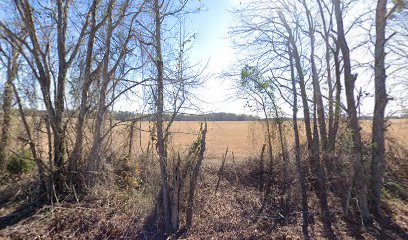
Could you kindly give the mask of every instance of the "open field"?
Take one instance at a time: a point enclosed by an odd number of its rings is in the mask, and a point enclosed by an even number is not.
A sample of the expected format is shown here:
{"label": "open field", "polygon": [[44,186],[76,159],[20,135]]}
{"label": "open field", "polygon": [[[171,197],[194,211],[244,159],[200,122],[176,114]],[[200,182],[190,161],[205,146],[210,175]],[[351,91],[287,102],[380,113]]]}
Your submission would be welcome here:
{"label": "open field", "polygon": [[[208,158],[221,158],[227,147],[234,152],[235,156],[239,158],[243,158],[257,155],[265,139],[262,124],[259,122],[230,122],[208,122],[208,130],[206,146],[207,147],[206,156]],[[200,123],[196,122],[175,122],[172,128],[173,134],[171,143],[177,148],[182,148],[187,146],[190,144],[196,139],[196,135],[199,131]],[[146,134],[142,136],[146,141],[147,137]]]}
{"label": "open field", "polygon": [[[236,159],[245,159],[258,156],[263,144],[266,143],[266,130],[265,123],[261,121],[218,121],[214,122],[208,122],[208,129],[206,145],[206,158],[215,159],[220,159],[225,152],[226,148],[229,147],[229,152],[234,152]],[[177,121],[173,123],[171,130],[170,144],[173,150],[178,151],[185,151],[196,138],[200,128],[200,122],[188,121]],[[386,138],[395,144],[408,147],[408,119],[391,119],[387,131]],[[137,154],[141,152],[141,146],[145,151],[151,138],[149,130],[154,124],[147,122],[137,122],[135,126],[134,141],[134,152]],[[114,144],[114,150],[121,152],[127,152],[129,141],[129,123],[123,123],[114,129],[112,137]],[[17,142],[20,135],[24,135],[24,131],[18,123],[17,119],[13,119],[13,131],[12,140],[16,143],[11,145],[14,148],[22,144]],[[37,133],[34,137],[36,141],[42,148],[42,152],[45,154],[47,150],[47,138],[45,128],[41,133]],[[293,129],[290,121],[286,121],[284,125],[285,136],[290,147],[293,142]],[[371,120],[362,120],[363,136],[367,142],[370,142],[371,128]],[[68,148],[73,147],[74,137],[74,123],[71,122],[71,127],[68,128]],[[88,130],[86,132],[87,137],[86,144],[89,148],[92,139],[91,128],[93,124],[89,122]],[[272,124],[272,136],[274,145],[279,146],[276,126]],[[304,125],[299,121],[299,126],[301,139],[305,140],[304,131]],[[13,149],[13,151],[18,151],[18,149]]]}
{"label": "open field", "polygon": [[[236,158],[245,158],[257,156],[260,152],[262,146],[265,142],[265,126],[262,122],[254,121],[221,121],[217,122],[208,122],[207,146],[207,150],[206,154],[207,158],[221,158],[227,147],[234,152]],[[200,126],[200,122],[190,122],[180,121],[174,123],[172,129],[172,145],[176,148],[183,149],[194,141],[199,130]],[[389,121],[390,126],[387,129],[387,138],[400,145],[408,147],[408,119],[393,119]],[[146,122],[142,122],[142,145],[146,146],[149,139],[148,126],[150,125]],[[367,140],[369,140],[371,125],[370,121],[366,120],[362,122],[363,134]],[[293,134],[290,122],[286,122],[285,129],[287,139],[289,143],[293,140]],[[300,128],[304,127],[301,124]]]}

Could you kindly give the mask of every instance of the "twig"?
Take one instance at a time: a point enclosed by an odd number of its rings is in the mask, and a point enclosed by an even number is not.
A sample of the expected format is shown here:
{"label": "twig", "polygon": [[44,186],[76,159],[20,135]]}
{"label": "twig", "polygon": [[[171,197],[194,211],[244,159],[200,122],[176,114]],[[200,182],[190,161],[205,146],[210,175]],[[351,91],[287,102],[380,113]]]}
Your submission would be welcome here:
{"label": "twig", "polygon": [[222,164],[219,170],[218,174],[218,178],[215,190],[215,194],[216,193],[219,187],[220,181],[221,181],[224,168],[227,155],[228,151],[228,147],[227,146],[226,151],[223,157]]}

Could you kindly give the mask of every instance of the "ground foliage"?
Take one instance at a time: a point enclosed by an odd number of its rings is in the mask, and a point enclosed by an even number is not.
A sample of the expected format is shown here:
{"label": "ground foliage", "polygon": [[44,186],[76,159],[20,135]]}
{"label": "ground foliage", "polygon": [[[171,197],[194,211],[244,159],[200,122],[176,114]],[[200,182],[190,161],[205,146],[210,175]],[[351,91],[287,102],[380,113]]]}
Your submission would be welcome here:
{"label": "ground foliage", "polygon": [[[118,179],[130,179],[128,171],[133,168],[122,163],[120,173],[115,169],[111,169],[110,177],[87,193],[75,199],[61,199],[59,203],[51,205],[39,202],[40,196],[36,195],[36,184],[33,177],[23,176],[13,180],[5,179],[1,191],[0,237],[6,239],[161,239],[165,237],[157,233],[154,220],[155,193],[157,189],[151,188],[155,179],[153,169],[147,176],[141,185],[134,185],[129,181],[118,181]],[[206,159],[200,176],[192,229],[177,236],[186,239],[302,239],[300,208],[298,204],[300,197],[297,188],[296,177],[291,180],[293,191],[289,191],[288,195],[282,196],[282,185],[278,166],[276,167],[274,177],[269,178],[271,191],[267,197],[259,189],[260,173],[257,158],[235,160],[230,154],[226,160],[225,167],[218,191],[215,193],[215,186],[219,175],[220,161],[216,159]],[[344,219],[341,213],[341,207],[335,194],[329,194],[329,201],[333,214],[333,229],[339,239],[408,239],[408,204],[406,184],[407,180],[406,171],[408,164],[406,160],[407,154],[398,145],[392,145],[388,154],[389,161],[384,191],[385,197],[383,211],[387,217],[380,221],[375,221],[374,225],[364,231],[358,227],[359,223]],[[314,193],[310,192],[310,234],[313,239],[323,239],[318,203]],[[267,176],[273,176],[268,171]]]}

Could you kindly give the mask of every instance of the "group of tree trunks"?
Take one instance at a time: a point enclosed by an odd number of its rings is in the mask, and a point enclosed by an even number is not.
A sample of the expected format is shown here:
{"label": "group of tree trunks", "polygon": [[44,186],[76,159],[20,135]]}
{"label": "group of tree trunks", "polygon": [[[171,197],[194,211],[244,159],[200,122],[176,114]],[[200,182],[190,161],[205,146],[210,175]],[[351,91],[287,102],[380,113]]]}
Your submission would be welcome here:
{"label": "group of tree trunks", "polygon": [[[177,71],[169,73],[170,63],[164,52],[169,41],[162,35],[170,31],[165,23],[169,17],[183,18],[188,0],[173,5],[170,1],[148,0],[137,2],[129,0],[93,0],[90,4],[72,7],[72,1],[58,1],[50,7],[33,5],[30,0],[13,0],[14,19],[3,16],[0,21],[2,61],[7,71],[3,95],[3,112],[0,145],[0,168],[4,169],[8,153],[13,97],[17,105],[29,148],[36,163],[43,189],[51,199],[65,193],[69,187],[78,190],[96,183],[103,164],[102,148],[113,127],[106,129],[106,115],[118,98],[136,87],[147,83],[151,96],[155,119],[155,141],[161,177],[159,202],[163,232],[168,235],[178,232],[180,228],[179,206],[180,202],[180,189],[187,178],[181,169],[179,156],[171,170],[167,146],[171,125],[185,100],[186,86],[196,84],[197,75],[187,77],[185,72],[190,69],[184,65],[184,49],[188,41],[181,30],[177,56]],[[280,1],[280,8],[271,8],[272,16],[267,23],[275,28],[258,30],[264,26],[243,22],[244,27],[231,30],[232,34],[238,35],[250,32],[261,32],[268,35],[271,30],[276,34],[268,40],[272,42],[274,57],[284,62],[288,75],[287,87],[279,83],[279,79],[268,66],[246,66],[242,69],[239,89],[250,96],[262,108],[267,124],[267,143],[271,174],[273,170],[272,130],[269,123],[275,119],[278,126],[282,160],[286,164],[289,158],[288,147],[283,131],[282,115],[275,95],[277,91],[292,108],[295,164],[300,186],[304,239],[310,239],[308,232],[309,216],[306,180],[309,170],[302,166],[302,145],[299,131],[298,108],[302,107],[310,171],[317,179],[316,195],[319,201],[321,219],[326,237],[335,239],[331,224],[328,200],[329,180],[334,173],[334,163],[331,157],[335,153],[337,135],[341,119],[341,92],[344,85],[349,129],[352,137],[353,193],[357,199],[359,212],[363,225],[371,225],[372,215],[381,216],[381,194],[385,164],[385,109],[389,99],[386,88],[386,66],[387,22],[396,11],[404,8],[404,0],[392,1],[392,8],[387,7],[388,0],[377,0],[375,20],[374,70],[375,98],[372,129],[370,178],[364,166],[362,137],[355,91],[357,74],[353,74],[352,63],[344,23],[345,1],[337,0],[328,1],[318,0],[314,3],[300,0],[292,4],[288,1]],[[42,103],[46,111],[45,122],[48,139],[48,163],[41,158],[25,113],[21,92],[14,82],[23,74],[32,76],[40,88]],[[187,167],[190,171],[188,188],[186,226],[191,227],[196,186],[204,154],[207,129],[206,125],[201,129],[193,163]],[[316,56],[316,38],[318,34],[324,42],[325,79],[327,77],[328,97],[323,96],[321,76]],[[69,86],[76,84],[69,80],[78,70],[77,113],[69,117],[67,94]],[[86,125],[92,113],[95,120],[89,152],[84,149]],[[69,118],[75,118],[75,136],[72,149],[67,149],[67,131]],[[310,52],[305,54],[299,38],[300,31],[304,34]],[[138,70],[142,78],[136,81],[128,79],[129,72]],[[170,121],[166,123],[166,105],[169,101],[173,107]],[[312,11],[313,6],[320,12],[320,27]],[[82,11],[75,28],[71,20],[78,11]],[[173,95],[167,99],[169,81],[173,85]],[[39,7],[49,11],[47,17],[37,12]],[[285,98],[281,91],[289,91],[292,99]],[[324,98],[328,100],[328,116],[326,116]],[[262,186],[266,198],[271,188]],[[260,38],[248,44],[264,44]],[[149,65],[150,76],[144,78],[145,70]],[[272,76],[265,80],[264,72],[272,72]],[[312,84],[309,90],[307,78],[310,74]],[[305,22],[290,14],[300,14]],[[312,99],[307,97],[310,90],[314,93]],[[298,88],[301,102],[302,106],[298,105]],[[311,69],[305,69],[305,60]],[[171,79],[169,75],[177,75],[176,79]],[[274,118],[270,117],[271,108]]]}
{"label": "group of tree trunks", "polygon": [[[259,6],[248,4],[234,12],[242,22],[231,30],[234,37],[247,36],[246,41],[238,40],[235,47],[253,49],[242,61],[241,76],[237,87],[257,105],[264,113],[268,127],[270,120],[268,109],[278,109],[274,94],[278,93],[283,100],[293,108],[292,114],[295,145],[295,163],[301,190],[303,219],[303,234],[305,239],[309,239],[308,228],[308,210],[307,188],[305,181],[307,172],[301,165],[301,142],[299,134],[298,109],[302,106],[309,163],[317,185],[315,189],[320,206],[320,214],[326,237],[336,239],[332,229],[328,201],[329,180],[335,175],[336,138],[342,120],[340,115],[342,106],[346,111],[348,118],[347,123],[350,130],[352,143],[351,154],[354,171],[350,191],[356,199],[357,209],[363,226],[372,225],[372,214],[381,217],[381,193],[385,168],[385,145],[384,141],[385,123],[385,108],[389,99],[386,88],[386,43],[394,34],[387,38],[386,24],[395,11],[404,9],[405,1],[394,1],[391,8],[387,7],[388,0],[377,0],[375,20],[374,18],[375,30],[374,61],[373,65],[375,82],[375,105],[373,113],[371,151],[371,171],[365,168],[364,156],[366,147],[363,143],[358,109],[359,99],[355,95],[355,84],[357,80],[357,74],[353,74],[352,61],[344,24],[344,17],[346,2],[340,0],[307,2],[303,0],[293,3],[281,0],[276,6],[270,6],[264,2],[259,2]],[[324,65],[318,66],[316,62],[321,60],[316,53],[316,38],[317,34],[324,43]],[[327,78],[328,96],[323,96],[321,86],[323,78]],[[350,197],[346,197],[344,215],[349,216]],[[342,105],[341,100],[342,85],[345,88],[346,106]],[[308,89],[307,76],[311,79],[312,90]],[[247,63],[256,60],[256,66],[247,65]],[[290,76],[281,73],[282,69],[290,72]],[[255,15],[268,12],[268,17]],[[298,95],[300,96],[302,105],[298,107]],[[267,126],[267,138],[270,139],[270,130]],[[308,96],[310,91],[314,92],[312,100]],[[315,19],[316,12],[319,13],[321,19]],[[326,74],[319,73],[319,68],[324,70]],[[324,104],[323,98],[327,99],[328,105]],[[272,45],[272,50],[263,46]],[[279,119],[277,111],[274,118]],[[291,82],[291,86],[284,85]],[[272,147],[269,143],[270,153]],[[304,53],[305,49],[310,53]],[[292,96],[292,100],[286,96]]]}
{"label": "group of tree trunks", "polygon": [[[119,124],[107,120],[109,111],[113,112],[115,104],[120,97],[139,91],[145,93],[145,102],[152,110],[148,115],[154,116],[155,132],[152,137],[156,146],[161,179],[161,205],[163,231],[167,236],[179,231],[179,219],[178,215],[180,200],[178,196],[182,182],[181,169],[171,172],[167,151],[171,125],[188,96],[187,87],[199,85],[201,72],[189,64],[186,53],[191,47],[183,20],[188,14],[199,10],[185,10],[189,1],[180,1],[177,5],[170,1],[148,0],[141,1],[125,0],[96,0],[86,3],[78,3],[74,1],[58,1],[46,3],[34,3],[28,0],[15,0],[10,4],[9,15],[3,14],[0,20],[1,42],[1,59],[7,72],[3,96],[2,132],[0,142],[0,169],[4,169],[9,154],[13,98],[17,105],[24,131],[24,139],[37,165],[41,186],[48,200],[54,201],[64,195],[79,191],[86,191],[99,181],[107,155],[103,157],[108,139],[112,140],[112,129]],[[201,130],[194,164],[189,167],[189,177],[186,222],[188,227],[192,225],[194,199],[199,173],[204,155],[207,124]],[[43,156],[38,139],[34,139],[34,130],[25,109],[25,103],[43,106],[46,113],[35,117],[45,124],[45,128],[48,139],[48,160]],[[19,78],[26,78],[34,90],[39,86],[41,96],[32,101],[22,88],[21,82],[15,82]],[[165,105],[171,101],[171,121],[166,123],[164,119],[169,116]],[[69,129],[74,126],[74,138],[68,138]],[[174,62],[177,55],[177,70],[173,71],[170,67]],[[141,117],[119,122],[131,122],[134,129],[134,124]],[[92,120],[91,137],[86,133]],[[44,131],[40,123],[36,131]],[[176,91],[167,95],[168,88]],[[177,26],[169,27],[168,22]],[[177,75],[177,79],[173,79],[172,75]],[[177,180],[171,182],[171,176]],[[129,157],[132,151],[129,146]],[[174,42],[174,35],[178,36]]]}

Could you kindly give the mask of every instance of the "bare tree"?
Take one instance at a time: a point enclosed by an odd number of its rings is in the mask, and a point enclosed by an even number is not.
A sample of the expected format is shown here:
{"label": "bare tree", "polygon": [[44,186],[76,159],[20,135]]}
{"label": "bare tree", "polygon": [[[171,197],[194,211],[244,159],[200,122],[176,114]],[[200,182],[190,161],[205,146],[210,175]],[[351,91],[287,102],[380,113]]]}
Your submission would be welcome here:
{"label": "bare tree", "polygon": [[[322,37],[325,43],[325,61],[327,74],[328,96],[328,137],[327,142],[329,150],[334,148],[336,132],[334,128],[335,115],[334,114],[334,95],[333,97],[334,90],[332,76],[332,71],[331,56],[332,54],[330,42],[330,32],[332,29],[332,12],[326,11],[327,7],[326,3],[322,0],[317,0],[318,7],[321,18],[322,26]],[[326,163],[327,170],[331,168],[330,163]],[[328,12],[329,18],[330,19],[326,19],[325,13]]]}
{"label": "bare tree", "polygon": [[[295,70],[300,88],[300,95],[303,105],[303,113],[308,150],[310,154],[309,157],[310,166],[318,184],[316,190],[320,205],[322,222],[324,226],[325,234],[328,238],[334,239],[335,237],[331,228],[330,214],[327,197],[327,185],[325,172],[321,162],[321,158],[320,143],[322,143],[323,155],[324,157],[328,148],[327,132],[326,127],[324,106],[320,86],[320,81],[315,60],[315,33],[317,32],[315,22],[310,11],[310,6],[304,1],[300,1],[300,4],[284,1],[280,1],[278,6],[270,6],[263,2],[261,9],[270,11],[269,17],[259,17],[259,23],[255,19],[255,24],[247,23],[240,29],[234,30],[240,34],[246,34],[251,33],[256,35],[245,44],[252,45],[254,49],[258,50],[260,46],[271,46],[272,50],[262,48],[260,54],[268,60],[260,63],[267,66],[260,66],[269,70],[263,74],[271,74],[270,82],[260,82],[259,87],[254,89],[260,94],[268,84],[274,85],[281,94],[282,98],[288,103],[285,98],[282,93],[283,90],[291,89],[290,94],[299,94],[291,88],[279,82],[279,80],[290,79],[288,82],[294,81],[294,72],[292,77],[285,75],[284,71],[288,69],[289,64],[292,70]],[[309,101],[312,101],[317,111],[314,115],[319,124],[315,122],[314,127],[320,128],[320,133],[316,130],[312,131],[312,125],[310,119]],[[306,80],[309,74],[312,79],[313,95],[313,100],[308,99],[309,92]],[[298,49],[310,49],[310,57],[306,58]],[[303,198],[302,208],[307,212],[307,197]],[[299,178],[304,178],[303,169],[298,169],[298,174]],[[304,222],[304,235],[307,236],[307,223]],[[273,68],[269,66],[271,61],[277,64]],[[250,10],[247,14],[252,15],[256,12]],[[311,68],[310,74],[307,68],[308,63]],[[304,195],[307,191],[303,188]],[[289,103],[294,108],[293,103]],[[318,141],[320,137],[323,141]],[[302,45],[303,42],[308,45]]]}
{"label": "bare tree", "polygon": [[[146,10],[149,14],[147,21],[148,25],[139,21],[142,26],[143,32],[138,38],[144,51],[152,64],[152,84],[149,86],[153,96],[153,104],[155,115],[155,138],[159,161],[160,170],[161,184],[159,209],[162,214],[162,223],[164,227],[164,233],[167,235],[173,234],[179,230],[179,222],[175,221],[177,213],[171,211],[172,207],[176,205],[174,197],[171,197],[174,190],[171,185],[167,147],[168,140],[171,133],[170,128],[175,118],[186,101],[188,87],[196,85],[202,70],[188,76],[187,72],[194,70],[186,64],[185,55],[188,49],[184,46],[191,40],[183,38],[186,36],[181,32],[179,32],[180,36],[172,37],[176,28],[168,29],[166,28],[170,18],[176,20],[172,26],[176,26],[185,15],[190,12],[187,8],[188,1],[182,1],[177,3],[170,1],[151,0],[146,2]],[[166,51],[170,47],[166,45],[166,40],[173,43],[178,47],[177,52],[177,57]],[[169,121],[165,123],[167,105],[170,103],[172,109]],[[176,71],[172,71],[172,59],[176,59],[175,64]],[[150,26],[154,27],[152,30]]]}
{"label": "bare tree", "polygon": [[94,0],[91,7],[90,28],[87,42],[87,46],[85,60],[85,66],[83,72],[83,76],[81,88],[80,104],[78,116],[76,126],[76,134],[74,148],[71,157],[69,161],[69,170],[72,172],[76,172],[78,169],[78,163],[82,162],[83,152],[84,125],[86,115],[89,110],[88,98],[91,85],[94,79],[100,68],[97,68],[93,73],[91,68],[94,56],[93,55],[94,44],[97,31],[102,27],[106,17],[102,18],[104,19],[97,24],[97,11],[99,4],[99,0]]}
{"label": "bare tree", "polygon": [[174,229],[171,223],[171,216],[169,200],[170,192],[168,184],[167,169],[166,170],[167,160],[167,155],[166,151],[164,135],[163,131],[164,109],[164,70],[162,50],[162,39],[161,35],[162,27],[161,28],[162,21],[162,17],[161,10],[162,6],[158,0],[154,0],[154,4],[153,7],[155,19],[154,21],[155,25],[155,38],[156,58],[155,63],[157,70],[157,83],[156,98],[157,116],[156,114],[157,145],[159,156],[160,169],[161,181],[161,187],[163,203],[164,222],[165,232],[170,234],[178,230]]}
{"label": "bare tree", "polygon": [[337,40],[343,56],[344,72],[344,83],[347,101],[347,111],[349,119],[349,126],[352,131],[353,145],[353,157],[355,172],[354,184],[355,186],[355,193],[357,197],[360,213],[362,218],[363,224],[370,224],[372,220],[368,207],[367,190],[367,183],[366,174],[363,162],[362,151],[361,129],[358,118],[355,98],[354,93],[354,88],[357,75],[352,74],[351,66],[350,51],[346,39],[343,22],[343,15],[340,0],[333,0],[337,25]]}
{"label": "bare tree", "polygon": [[293,102],[292,110],[293,112],[292,116],[293,122],[293,126],[295,145],[295,157],[296,169],[300,186],[301,195],[302,199],[302,216],[303,220],[302,229],[303,236],[305,240],[310,239],[308,232],[309,211],[306,184],[305,174],[303,168],[301,164],[301,152],[300,141],[297,116],[298,109],[297,96],[296,91],[297,93],[295,74],[292,53],[289,46],[289,55],[291,76],[292,80]]}
{"label": "bare tree", "polygon": [[[56,6],[48,7],[40,5],[34,7],[39,7],[50,13],[49,18],[44,20],[49,20],[53,23],[50,28],[44,28],[41,23],[33,6],[28,0],[15,0],[14,5],[19,22],[23,25],[28,37],[23,39],[12,29],[3,18],[0,22],[0,26],[7,34],[9,43],[14,43],[13,47],[19,50],[22,56],[27,63],[33,74],[40,86],[44,103],[52,130],[53,144],[53,162],[56,168],[54,174],[56,188],[59,192],[63,187],[64,178],[65,128],[64,124],[65,100],[65,90],[67,74],[70,67],[76,57],[87,30],[89,15],[89,10],[85,15],[82,27],[73,42],[67,43],[67,39],[69,20],[69,10],[71,5],[71,1],[57,1]],[[51,37],[54,30],[56,31],[56,44],[51,43]],[[51,59],[51,52],[56,53],[57,59]],[[57,69],[53,69],[54,60],[57,62]]]}
{"label": "bare tree", "polygon": [[93,143],[88,162],[87,168],[88,172],[95,172],[99,170],[100,166],[100,158],[98,155],[100,152],[102,137],[102,129],[104,117],[106,110],[105,104],[108,85],[110,82],[111,77],[109,73],[110,56],[111,46],[111,42],[113,30],[113,18],[112,14],[114,6],[117,2],[115,0],[111,0],[108,4],[106,15],[107,19],[106,33],[105,38],[105,48],[106,48],[102,62],[102,77],[101,86],[99,90],[98,104],[96,116],[94,134],[94,138]]}
{"label": "bare tree", "polygon": [[[305,88],[303,68],[301,66],[300,57],[297,50],[297,46],[294,40],[291,28],[282,12],[279,12],[279,16],[288,33],[289,39],[291,46],[299,79],[299,83],[301,87],[302,100],[306,107],[304,105],[304,116],[309,149],[311,154],[310,159],[311,164],[317,179],[318,188],[316,189],[321,209],[321,214],[326,236],[331,239],[335,238],[334,234],[331,227],[330,213],[327,200],[327,194],[326,177],[324,169],[320,163],[321,155],[320,157],[319,135],[315,129],[313,138],[311,133],[308,137],[308,127],[311,132],[310,119],[307,123],[308,114],[309,116],[308,105],[306,96],[307,94]],[[308,32],[310,38],[311,50],[311,61],[313,85],[313,92],[315,108],[317,108],[320,131],[320,136],[323,142],[323,151],[327,151],[327,135],[322,97],[314,57],[314,43],[315,39],[311,14],[305,2],[303,1],[303,5],[305,9],[309,27]],[[316,122],[313,126],[317,127]]]}
{"label": "bare tree", "polygon": [[293,32],[291,27],[287,21],[286,18],[280,10],[278,13],[281,22],[286,30],[288,35],[288,39],[292,49],[292,54],[294,61],[294,65],[297,72],[297,75],[299,79],[300,90],[303,109],[304,122],[305,126],[307,142],[309,150],[312,146],[313,141],[312,132],[310,118],[310,113],[308,100],[307,95],[304,71],[302,65],[301,56],[299,52]]}
{"label": "bare tree", "polygon": [[[325,162],[329,161],[327,157],[328,143],[325,116],[323,101],[315,60],[315,28],[312,15],[305,1],[303,0],[302,3],[304,8],[305,8],[308,25],[308,33],[310,40],[310,44],[311,54],[310,58],[312,71],[312,75],[314,99],[314,104],[315,108],[314,115],[314,132],[312,154],[311,158],[313,159],[316,177],[317,177],[318,187],[317,191],[321,209],[322,220],[326,237],[330,239],[336,239],[331,227],[330,212],[327,197],[327,180],[325,170],[321,164],[320,147],[320,142],[322,146],[322,156]],[[318,120],[319,132],[317,130],[317,122]],[[321,140],[319,141],[319,135]],[[327,162],[325,166],[328,166]]]}
{"label": "bare tree", "polygon": [[389,100],[386,88],[386,77],[385,55],[386,57],[385,49],[387,40],[386,35],[386,29],[387,19],[392,15],[395,10],[403,5],[405,1],[397,1],[391,10],[387,12],[387,0],[378,0],[377,3],[375,23],[376,27],[376,37],[374,54],[375,54],[374,70],[375,72],[375,104],[373,117],[372,136],[372,153],[371,174],[373,213],[377,216],[381,216],[381,193],[383,182],[383,177],[385,169],[385,145],[384,141],[385,123],[384,119],[385,115],[385,110],[388,100]]}

